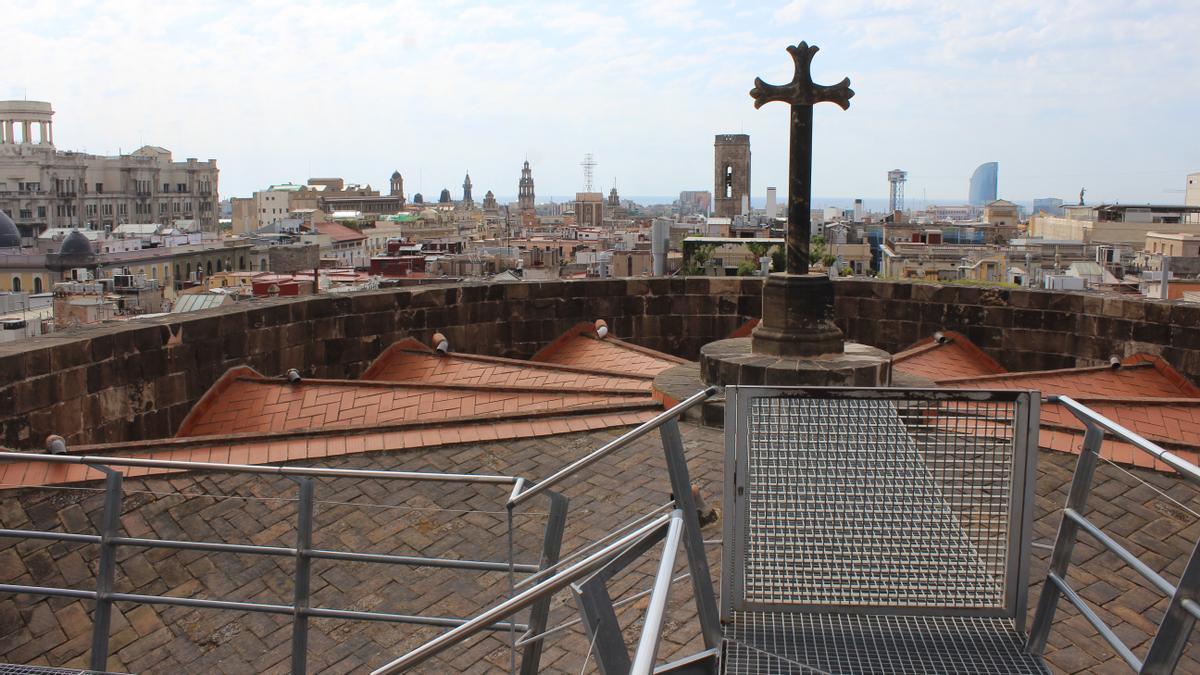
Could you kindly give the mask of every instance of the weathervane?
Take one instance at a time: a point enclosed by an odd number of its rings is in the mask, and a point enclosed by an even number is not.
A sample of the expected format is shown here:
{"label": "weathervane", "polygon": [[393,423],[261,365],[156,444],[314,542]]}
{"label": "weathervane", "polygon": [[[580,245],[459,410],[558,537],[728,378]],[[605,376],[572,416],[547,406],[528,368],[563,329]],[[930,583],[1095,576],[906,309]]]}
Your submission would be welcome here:
{"label": "weathervane", "polygon": [[750,94],[757,108],[768,102],[785,102],[791,105],[788,207],[788,221],[786,239],[786,272],[790,274],[807,274],[809,270],[812,149],[813,104],[824,102],[836,103],[845,110],[849,108],[849,100],[854,94],[848,77],[834,85],[817,85],[811,79],[811,60],[819,48],[802,41],[798,45],[786,47],[795,64],[795,73],[792,81],[784,85],[770,85],[758,77]]}

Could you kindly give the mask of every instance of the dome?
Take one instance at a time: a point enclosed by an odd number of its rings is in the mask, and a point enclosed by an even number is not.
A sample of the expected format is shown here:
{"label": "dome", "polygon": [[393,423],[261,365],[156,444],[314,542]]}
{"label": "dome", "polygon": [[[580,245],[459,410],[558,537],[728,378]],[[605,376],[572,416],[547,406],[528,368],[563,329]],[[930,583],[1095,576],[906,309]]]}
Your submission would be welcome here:
{"label": "dome", "polygon": [[395,170],[391,176],[392,180],[402,177],[399,171],[397,169],[396,172]]}
{"label": "dome", "polygon": [[59,250],[59,255],[91,255],[93,252],[90,241],[81,231],[76,229],[71,231],[64,239]]}
{"label": "dome", "polygon": [[18,229],[13,221],[4,211],[0,211],[0,248],[19,248],[21,244],[21,237]]}

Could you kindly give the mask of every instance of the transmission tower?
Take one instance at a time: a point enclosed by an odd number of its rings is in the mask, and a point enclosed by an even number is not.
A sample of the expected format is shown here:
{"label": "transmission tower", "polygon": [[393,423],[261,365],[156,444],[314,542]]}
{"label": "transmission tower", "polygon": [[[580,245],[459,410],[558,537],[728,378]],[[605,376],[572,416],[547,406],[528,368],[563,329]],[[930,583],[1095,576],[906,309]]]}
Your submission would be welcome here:
{"label": "transmission tower", "polygon": [[893,213],[904,210],[904,187],[906,182],[907,172],[897,169],[888,172],[889,189],[889,213]]}
{"label": "transmission tower", "polygon": [[584,192],[593,192],[593,187],[594,169],[597,165],[591,153],[586,153],[581,164],[584,170]]}

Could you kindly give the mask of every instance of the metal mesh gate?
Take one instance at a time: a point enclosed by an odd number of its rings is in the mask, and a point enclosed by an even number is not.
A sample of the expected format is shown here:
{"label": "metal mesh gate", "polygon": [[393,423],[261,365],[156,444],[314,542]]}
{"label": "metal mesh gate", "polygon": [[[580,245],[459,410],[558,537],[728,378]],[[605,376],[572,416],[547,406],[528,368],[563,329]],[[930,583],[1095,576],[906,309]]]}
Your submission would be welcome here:
{"label": "metal mesh gate", "polygon": [[1039,672],[1040,662],[1023,654],[1021,632],[1025,609],[1031,504],[1025,486],[1032,483],[1033,466],[1028,448],[1037,423],[1037,399],[1028,392],[817,388],[728,387],[727,392],[726,524],[721,606],[727,629],[723,665],[727,672]]}
{"label": "metal mesh gate", "polygon": [[747,602],[766,604],[952,607],[994,607],[1003,606],[1013,478],[1013,403],[1001,401],[912,401],[754,397],[748,404],[745,503],[744,597]]}

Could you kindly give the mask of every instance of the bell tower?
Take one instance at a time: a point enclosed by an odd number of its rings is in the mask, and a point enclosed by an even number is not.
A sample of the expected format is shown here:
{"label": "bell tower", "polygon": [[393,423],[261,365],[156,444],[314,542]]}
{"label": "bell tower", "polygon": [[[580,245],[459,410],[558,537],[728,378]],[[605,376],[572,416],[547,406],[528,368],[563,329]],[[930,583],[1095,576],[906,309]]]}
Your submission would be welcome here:
{"label": "bell tower", "polygon": [[722,218],[732,218],[742,213],[744,203],[748,204],[750,192],[750,179],[751,157],[749,136],[745,134],[723,134],[715,136],[714,216]]}

